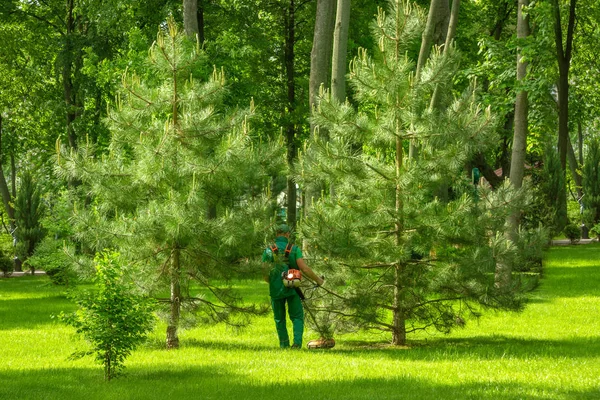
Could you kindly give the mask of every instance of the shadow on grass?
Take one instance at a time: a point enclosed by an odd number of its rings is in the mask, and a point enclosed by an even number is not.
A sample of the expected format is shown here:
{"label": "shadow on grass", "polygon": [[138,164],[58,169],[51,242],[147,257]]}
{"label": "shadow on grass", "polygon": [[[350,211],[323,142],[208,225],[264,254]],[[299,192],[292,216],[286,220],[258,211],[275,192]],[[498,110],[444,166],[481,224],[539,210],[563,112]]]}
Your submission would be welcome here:
{"label": "shadow on grass", "polygon": [[565,399],[597,399],[600,393],[596,390],[578,391],[549,387],[532,382],[527,384],[506,382],[501,376],[497,381],[489,381],[449,384],[439,384],[410,377],[401,377],[366,379],[359,376],[349,380],[308,381],[300,376],[293,380],[277,379],[286,375],[284,370],[270,382],[258,382],[248,371],[238,371],[220,367],[173,368],[157,366],[150,373],[140,369],[129,369],[127,375],[107,383],[103,381],[101,369],[76,369],[38,370],[0,372],[0,398],[15,400],[61,399],[112,400],[194,399],[213,400],[234,399],[238,400],[265,399],[307,400],[400,399],[453,399],[512,400],[533,398],[542,400]]}
{"label": "shadow on grass", "polygon": [[[253,352],[260,351],[280,350],[275,345],[271,346],[259,343],[247,343],[232,341],[200,340],[193,338],[186,338],[184,339],[180,339],[180,345],[181,349],[190,348],[195,348],[209,350],[215,350],[230,351],[234,352],[239,351],[249,351]],[[165,341],[162,339],[149,340],[144,346],[145,348],[155,350],[161,350],[165,349]]]}
{"label": "shadow on grass", "polygon": [[64,297],[65,296],[56,296],[27,299],[12,299],[4,300],[0,298],[0,331],[16,329],[30,329],[39,328],[44,325],[53,324],[57,321],[52,319],[52,316],[58,314],[62,311],[68,312],[74,310],[75,306]]}
{"label": "shadow on grass", "polygon": [[[333,357],[340,356],[361,358],[368,357],[383,357],[396,360],[419,361],[431,361],[435,360],[454,361],[463,359],[474,360],[491,360],[509,358],[527,360],[538,357],[582,359],[597,358],[600,354],[600,337],[582,338],[576,338],[560,340],[522,339],[506,336],[473,336],[475,337],[439,339],[425,342],[412,342],[406,347],[395,347],[386,343],[376,342],[346,341],[342,338],[338,338],[338,345],[333,349],[310,350],[304,349],[300,350],[303,356],[310,353],[321,354],[327,354]],[[182,349],[189,348],[197,348],[205,350],[255,353],[253,357],[261,357],[261,352],[286,351],[280,349],[275,345],[256,344],[244,342],[207,340],[187,339],[181,342]],[[157,349],[164,349],[164,343],[157,343],[146,344],[146,348]]]}
{"label": "shadow on grass", "polygon": [[343,338],[338,341],[341,345],[331,352],[342,354],[346,356],[361,358],[368,354],[372,356],[383,356],[393,359],[399,359],[412,361],[451,360],[469,359],[490,360],[506,358],[511,358],[527,360],[536,357],[561,358],[565,357],[576,359],[597,358],[600,354],[600,337],[557,340],[522,339],[505,336],[473,336],[475,337],[442,339],[431,341],[410,343],[408,347],[395,347],[384,343],[364,342],[343,342]]}
{"label": "shadow on grass", "polygon": [[[547,279],[541,284],[553,293],[553,297],[570,297],[593,296],[600,296],[600,260],[597,266],[560,267],[558,266],[550,268],[547,273]],[[599,257],[600,252],[597,252]]]}

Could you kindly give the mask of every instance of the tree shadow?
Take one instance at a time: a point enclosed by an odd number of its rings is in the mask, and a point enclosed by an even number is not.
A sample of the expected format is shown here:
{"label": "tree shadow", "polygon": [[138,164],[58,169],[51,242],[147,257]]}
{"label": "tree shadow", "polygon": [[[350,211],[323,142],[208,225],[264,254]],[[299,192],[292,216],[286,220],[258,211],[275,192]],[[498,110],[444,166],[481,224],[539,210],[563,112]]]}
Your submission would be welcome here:
{"label": "tree shadow", "polygon": [[[279,350],[279,348],[274,345],[268,345],[261,343],[242,342],[232,341],[202,340],[194,338],[186,338],[180,340],[180,345],[181,349],[190,348],[194,348],[208,350],[233,351],[233,352],[240,351],[250,352]],[[154,350],[160,350],[165,349],[165,345],[164,340],[152,340],[147,342],[143,347]]]}
{"label": "tree shadow", "polygon": [[235,399],[337,400],[380,399],[467,399],[490,400],[516,400],[535,398],[540,400],[569,399],[580,400],[597,399],[600,394],[599,390],[578,391],[551,387],[533,382],[527,384],[510,382],[500,378],[496,381],[488,381],[448,384],[441,384],[407,376],[384,378],[365,378],[358,376],[352,379],[317,379],[308,380],[301,376],[296,379],[281,379],[286,373],[285,369],[270,382],[261,382],[246,371],[220,366],[180,368],[176,370],[166,367],[155,367],[150,373],[136,367],[129,370],[126,376],[115,379],[109,383],[103,382],[101,369],[57,369],[50,371],[37,370],[0,372],[0,398],[13,400],[60,399],[112,400],[195,399],[212,400]]}
{"label": "tree shadow", "polygon": [[553,297],[571,297],[594,296],[600,296],[600,265],[598,266],[558,267],[553,267],[547,271],[546,279],[542,281],[542,286],[552,287]]}
{"label": "tree shadow", "polygon": [[430,341],[412,342],[407,346],[399,347],[379,342],[350,342],[344,343],[344,347],[335,351],[349,356],[364,357],[366,353],[376,354],[394,359],[403,359],[413,361],[425,361],[433,359],[444,359],[455,360],[463,358],[471,360],[476,359],[484,360],[497,359],[508,357],[526,360],[533,356],[554,357],[559,358],[566,357],[575,359],[597,358],[600,354],[600,337],[582,338],[573,338],[561,340],[533,339],[516,338],[508,336],[496,335],[492,336],[474,336],[466,338],[446,338]]}
{"label": "tree shadow", "polygon": [[75,308],[74,304],[70,302],[63,296],[58,295],[30,299],[22,298],[16,299],[0,299],[0,331],[16,329],[38,329],[42,326],[57,323],[52,317],[60,312],[59,310],[63,310],[67,312]]}

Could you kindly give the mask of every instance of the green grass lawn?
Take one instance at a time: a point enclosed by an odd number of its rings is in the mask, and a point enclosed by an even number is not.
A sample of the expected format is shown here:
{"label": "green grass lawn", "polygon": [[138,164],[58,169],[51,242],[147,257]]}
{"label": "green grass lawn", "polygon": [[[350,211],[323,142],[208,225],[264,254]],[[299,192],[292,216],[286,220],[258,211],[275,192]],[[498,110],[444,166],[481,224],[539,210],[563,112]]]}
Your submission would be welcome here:
{"label": "green grass lawn", "polygon": [[[74,308],[63,296],[63,289],[50,285],[45,277],[0,278],[0,399],[179,399],[405,399],[600,399],[600,244],[551,248],[545,263],[545,274],[539,289],[532,293],[530,302],[523,313],[491,313],[450,335],[426,334],[411,338],[413,345],[407,348],[395,348],[385,345],[389,337],[363,333],[337,337],[337,347],[328,351],[279,351],[271,315],[257,318],[249,328],[238,332],[224,326],[194,328],[181,332],[181,350],[163,351],[164,325],[158,326],[146,345],[135,352],[126,361],[126,374],[108,383],[104,382],[102,368],[89,358],[71,361],[68,355],[84,348],[84,344],[73,336],[73,330],[51,319],[50,315]],[[259,282],[240,283],[245,292],[266,300],[266,284]],[[311,332],[306,332],[305,341],[311,338]]]}

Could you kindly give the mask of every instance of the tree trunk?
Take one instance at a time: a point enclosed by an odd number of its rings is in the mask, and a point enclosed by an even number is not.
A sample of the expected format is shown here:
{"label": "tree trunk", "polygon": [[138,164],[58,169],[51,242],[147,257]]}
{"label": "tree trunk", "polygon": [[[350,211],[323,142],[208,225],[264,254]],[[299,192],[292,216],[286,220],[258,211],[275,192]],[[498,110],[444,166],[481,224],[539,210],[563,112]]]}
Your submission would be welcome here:
{"label": "tree trunk", "polygon": [[13,198],[16,198],[17,194],[16,183],[16,177],[17,173],[16,168],[16,163],[14,151],[13,149],[10,153],[11,170],[10,172],[11,186],[12,194]]}
{"label": "tree trunk", "polygon": [[[332,69],[332,62],[333,40],[336,12],[336,0],[317,0],[315,23],[313,42],[311,53],[311,61],[309,83],[309,111],[311,115],[315,109],[321,86],[325,88],[329,88],[330,82],[330,73]],[[306,215],[314,197],[319,196],[319,193],[309,192],[305,189],[302,194],[303,215]],[[315,133],[315,125],[310,121],[310,133],[312,137]],[[327,134],[322,127],[320,132],[323,136]]]}
{"label": "tree trunk", "polygon": [[183,14],[184,26],[185,34],[189,37],[195,39],[199,32],[198,23],[198,5],[197,0],[183,0]]}
{"label": "tree trunk", "polygon": [[397,265],[394,272],[394,292],[392,330],[392,345],[406,345],[406,322],[404,314],[402,310],[401,299],[402,290],[401,285],[401,266]]}
{"label": "tree trunk", "polygon": [[4,157],[2,153],[3,122],[3,118],[0,113],[0,194],[2,198],[3,204],[8,216],[11,231],[14,231],[15,225],[15,212],[13,204],[13,196],[12,196],[6,180],[3,168],[4,161]]}
{"label": "tree trunk", "polygon": [[198,40],[201,45],[205,42],[205,32],[204,11],[204,0],[198,0],[197,15],[198,36]]}
{"label": "tree trunk", "polygon": [[415,81],[420,80],[420,73],[430,55],[431,47],[435,44],[441,44],[445,42],[446,37],[448,30],[449,17],[450,13],[449,4],[447,0],[431,0],[431,2],[426,25],[422,38],[415,77]]}
{"label": "tree trunk", "polygon": [[284,21],[285,27],[285,38],[284,57],[286,78],[287,96],[287,108],[288,120],[286,128],[287,162],[290,170],[290,174],[287,180],[287,222],[291,229],[295,229],[297,218],[297,195],[296,184],[292,177],[292,170],[293,164],[296,159],[297,152],[295,140],[296,132],[296,125],[293,117],[296,108],[295,87],[295,55],[294,51],[295,41],[295,4],[294,0],[290,0],[288,8],[285,11]]}
{"label": "tree trunk", "polygon": [[[429,57],[431,51],[431,47],[435,44],[440,44],[444,43],[448,30],[449,17],[450,13],[449,4],[447,0],[431,0],[426,26],[422,36],[422,40],[415,73],[415,82],[419,82],[421,71]],[[418,146],[412,139],[409,148],[409,159],[417,158]]]}
{"label": "tree trunk", "polygon": [[583,132],[582,125],[581,121],[578,121],[577,126],[578,124],[578,147],[579,165],[583,165],[584,161],[583,144]]}
{"label": "tree trunk", "polygon": [[[321,85],[328,87],[329,79],[329,73],[331,69],[333,42],[333,37],[335,18],[335,0],[318,0],[317,5],[313,43],[311,54],[311,61],[309,85],[309,104],[311,112],[315,106],[316,101]],[[311,123],[311,134],[314,128]]]}
{"label": "tree trunk", "polygon": [[[0,113],[0,194],[2,198],[3,203],[9,219],[10,234],[15,238],[15,230],[16,226],[15,219],[15,212],[13,202],[14,198],[11,194],[8,186],[4,172],[3,167],[4,158],[2,152],[3,117]],[[14,270],[18,272],[22,272],[22,266],[20,262],[15,258]]]}
{"label": "tree trunk", "polygon": [[[518,90],[516,96],[514,119],[514,129],[510,170],[510,181],[513,187],[517,189],[521,189],[524,176],[528,127],[528,92],[522,89],[527,73],[527,69],[528,63],[522,58],[521,48],[517,49],[517,64],[516,66]],[[517,23],[517,38],[523,40],[529,36],[530,32],[528,14],[523,13],[523,8],[528,7],[529,0],[518,0]],[[512,278],[512,267],[501,260],[497,260],[495,281],[498,288],[507,290],[510,286]],[[516,210],[509,215],[508,222],[509,228],[507,238],[516,243],[517,239],[518,229],[520,222],[521,210]]]}
{"label": "tree trunk", "polygon": [[[444,45],[443,52],[446,52],[448,47],[451,45],[455,37],[458,19],[460,6],[460,0],[453,0],[448,29]],[[440,90],[439,85],[436,85],[430,104],[430,109],[433,110],[439,107],[440,99]]]}
{"label": "tree trunk", "polygon": [[[516,188],[521,188],[524,176],[525,167],[526,149],[528,130],[528,92],[522,89],[526,76],[528,63],[522,58],[521,48],[518,48],[517,57],[517,83],[519,86],[516,96],[514,119],[514,130],[510,171],[510,176],[511,184]],[[529,7],[529,0],[519,0],[517,18],[517,38],[523,40],[527,38],[530,34],[529,21],[529,16],[523,12],[523,8]]]}
{"label": "tree trunk", "polygon": [[582,177],[579,171],[580,164],[579,166],[569,135],[567,138],[567,153],[568,163],[570,168],[571,174],[575,183],[578,199],[582,197],[583,193],[582,185]]}
{"label": "tree trunk", "polygon": [[341,102],[345,101],[346,95],[345,85],[347,62],[347,48],[351,1],[349,0],[337,0],[336,18],[333,42],[332,69],[331,90],[332,97]]}
{"label": "tree trunk", "polygon": [[74,7],[74,0],[67,0],[67,10],[65,40],[65,46],[62,72],[63,84],[63,88],[66,110],[66,131],[70,147],[76,150],[77,146],[77,140],[73,124],[77,116],[76,109],[75,93],[72,76],[73,72],[73,49],[72,36],[75,30]]}
{"label": "tree trunk", "polygon": [[[392,344],[397,345],[404,345],[406,342],[406,326],[405,316],[401,302],[402,295],[401,264],[395,265],[394,276],[393,302],[392,306],[393,310],[392,333]],[[396,202],[395,206],[397,219],[395,224],[396,234],[396,246],[400,247],[402,244],[402,236],[404,227],[403,212],[403,204],[401,182],[404,158],[403,141],[400,134],[400,121],[396,120],[396,188],[395,188]],[[396,98],[396,106],[400,107],[400,99]],[[401,55],[396,54],[396,59]]]}
{"label": "tree trunk", "polygon": [[561,20],[560,6],[558,0],[552,0],[554,11],[555,42],[557,55],[557,61],[559,69],[558,96],[559,117],[558,120],[558,152],[563,176],[565,184],[561,190],[560,199],[558,206],[559,224],[560,229],[566,222],[567,209],[566,182],[567,153],[569,129],[568,124],[569,120],[569,105],[568,101],[569,93],[569,75],[572,52],[573,35],[574,29],[576,0],[570,0],[570,5],[566,40],[563,48],[563,36]]}
{"label": "tree trunk", "polygon": [[174,248],[171,256],[170,283],[170,312],[166,334],[166,345],[167,349],[174,349],[179,348],[178,330],[180,317],[181,303],[181,268],[179,258],[179,248]]}

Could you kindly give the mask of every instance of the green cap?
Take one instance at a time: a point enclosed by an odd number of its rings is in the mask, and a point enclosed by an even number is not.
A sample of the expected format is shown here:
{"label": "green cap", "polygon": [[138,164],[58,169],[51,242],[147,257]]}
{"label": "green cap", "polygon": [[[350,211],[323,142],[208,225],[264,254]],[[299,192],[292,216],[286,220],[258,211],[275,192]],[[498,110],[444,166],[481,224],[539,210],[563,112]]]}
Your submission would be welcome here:
{"label": "green cap", "polygon": [[284,224],[281,224],[277,226],[276,232],[279,233],[289,233],[290,231],[290,229],[288,225]]}

